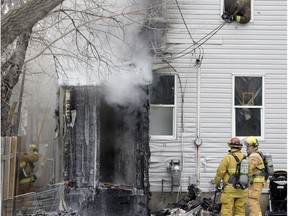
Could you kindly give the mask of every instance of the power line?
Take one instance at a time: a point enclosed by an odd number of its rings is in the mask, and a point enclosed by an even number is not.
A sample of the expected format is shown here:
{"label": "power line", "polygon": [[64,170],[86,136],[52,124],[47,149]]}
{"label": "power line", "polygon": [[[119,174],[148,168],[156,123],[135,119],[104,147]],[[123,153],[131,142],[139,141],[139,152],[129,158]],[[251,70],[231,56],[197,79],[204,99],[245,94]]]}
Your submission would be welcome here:
{"label": "power line", "polygon": [[[213,30],[199,40],[194,44],[191,45],[180,52],[175,55],[178,55],[182,53],[183,53],[183,54],[179,56],[172,57],[171,59],[175,59],[180,58],[184,56],[189,54],[194,51],[198,48],[205,43],[221,29],[226,23],[225,21],[222,23]],[[185,53],[182,52],[184,52],[190,49],[192,48],[192,50],[189,51]],[[197,46],[193,48],[192,47],[196,45]]]}
{"label": "power line", "polygon": [[[178,0],[175,0],[177,7],[179,11],[184,24],[187,31],[189,35],[193,42],[193,45],[197,44],[197,43],[193,38],[191,33],[185,20],[181,9],[179,4]],[[195,66],[200,64],[201,65],[202,60],[204,56],[204,50],[201,45],[196,47],[199,49],[199,55],[197,59],[196,58]],[[195,51],[195,50],[196,49],[192,50]],[[202,53],[203,51],[203,55]]]}

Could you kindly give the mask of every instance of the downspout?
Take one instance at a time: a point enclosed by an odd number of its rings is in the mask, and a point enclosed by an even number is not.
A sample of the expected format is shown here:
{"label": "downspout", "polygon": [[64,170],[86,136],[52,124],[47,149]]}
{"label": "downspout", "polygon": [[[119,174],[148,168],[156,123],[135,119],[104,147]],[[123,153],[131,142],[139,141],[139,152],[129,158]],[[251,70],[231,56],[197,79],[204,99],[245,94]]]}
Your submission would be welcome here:
{"label": "downspout", "polygon": [[[176,202],[178,202],[179,196],[179,191],[182,190],[182,175],[184,168],[184,156],[183,151],[184,139],[183,135],[184,131],[184,112],[183,108],[184,102],[184,93],[181,80],[179,74],[177,73],[177,77],[179,81],[181,93],[181,167],[180,165],[181,172],[181,176],[180,180],[179,189],[177,195]],[[175,71],[176,73],[177,71],[173,68]]]}
{"label": "downspout", "polygon": [[[200,139],[200,76],[201,68],[199,67],[197,67],[197,139]],[[196,183],[199,188],[200,184],[200,148],[201,142],[200,144],[196,142],[195,142],[197,150],[196,153],[196,170],[197,168],[196,177]]]}
{"label": "downspout", "polygon": [[[180,165],[181,169],[181,177],[180,181],[182,182],[182,176],[184,168],[184,158],[183,151],[184,139],[183,135],[184,131],[184,113],[183,109],[184,101],[184,93],[182,87],[181,81],[179,75],[178,76],[179,80],[181,89],[181,167]],[[178,202],[179,196],[179,190],[178,192],[176,202]],[[182,183],[180,183],[179,188],[181,191],[182,189]]]}

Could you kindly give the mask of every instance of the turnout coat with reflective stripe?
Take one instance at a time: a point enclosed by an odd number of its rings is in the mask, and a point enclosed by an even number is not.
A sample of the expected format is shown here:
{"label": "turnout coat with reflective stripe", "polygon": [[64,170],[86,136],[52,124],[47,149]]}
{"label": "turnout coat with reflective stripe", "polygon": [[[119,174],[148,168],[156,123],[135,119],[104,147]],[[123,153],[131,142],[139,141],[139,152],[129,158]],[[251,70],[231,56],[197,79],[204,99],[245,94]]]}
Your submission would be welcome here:
{"label": "turnout coat with reflective stripe", "polygon": [[264,169],[265,168],[264,163],[262,158],[258,152],[252,152],[248,157],[249,162],[250,166],[249,167],[251,173],[252,171],[252,182],[265,182]]}
{"label": "turnout coat with reflective stripe", "polygon": [[32,177],[32,169],[31,165],[33,165],[33,163],[38,161],[39,159],[39,155],[37,151],[35,151],[31,154],[29,154],[22,152],[21,152],[19,160],[20,177],[19,181],[20,185],[22,183],[27,183],[31,181],[34,181]]}
{"label": "turnout coat with reflective stripe", "polygon": [[[214,179],[214,183],[218,185],[219,184],[220,184],[221,179],[224,179],[222,180],[228,184],[224,187],[232,187],[234,186],[230,183],[228,183],[229,178],[230,176],[235,175],[236,171],[237,163],[233,156],[234,155],[229,154],[227,155],[225,155],[218,167],[215,178]],[[239,160],[243,160],[242,159],[244,156],[241,151],[241,150],[232,149],[231,152],[232,153],[233,153],[237,156]]]}

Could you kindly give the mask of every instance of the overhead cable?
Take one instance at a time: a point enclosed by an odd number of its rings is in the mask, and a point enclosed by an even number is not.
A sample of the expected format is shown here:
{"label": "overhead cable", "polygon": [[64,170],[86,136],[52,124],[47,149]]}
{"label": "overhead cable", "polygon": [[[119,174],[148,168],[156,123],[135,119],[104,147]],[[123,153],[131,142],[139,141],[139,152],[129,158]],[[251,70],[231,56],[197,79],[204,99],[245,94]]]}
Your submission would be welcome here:
{"label": "overhead cable", "polygon": [[[178,2],[178,0],[175,0],[177,7],[179,11],[184,24],[187,31],[189,35],[193,42],[193,45],[197,44],[199,42],[196,42],[193,38],[191,33],[187,25],[183,15],[182,11]],[[197,46],[197,47],[199,50],[199,55],[197,59],[196,58],[195,66],[197,66],[201,65],[202,60],[204,56],[204,50],[201,45],[199,46]],[[194,53],[196,48],[192,51],[194,51]],[[202,53],[203,51],[203,55]]]}
{"label": "overhead cable", "polygon": [[[180,58],[191,53],[196,49],[198,48],[205,43],[221,29],[226,23],[225,21],[223,22],[213,30],[199,40],[194,44],[191,45],[180,52],[176,54],[178,55],[182,53],[182,55],[173,57],[170,59],[175,59]],[[183,52],[187,51],[188,50],[190,51],[184,53]],[[190,49],[192,48],[192,50],[190,50],[188,49]],[[196,46],[196,47],[193,46],[197,45]]]}

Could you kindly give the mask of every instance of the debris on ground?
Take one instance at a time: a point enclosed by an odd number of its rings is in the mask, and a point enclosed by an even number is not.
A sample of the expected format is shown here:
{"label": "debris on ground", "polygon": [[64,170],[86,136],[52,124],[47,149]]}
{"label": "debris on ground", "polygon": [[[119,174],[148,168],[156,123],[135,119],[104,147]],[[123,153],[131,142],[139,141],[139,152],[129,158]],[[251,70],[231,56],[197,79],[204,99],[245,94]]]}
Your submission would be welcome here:
{"label": "debris on ground", "polygon": [[201,211],[211,212],[216,210],[215,209],[213,205],[213,203],[212,198],[202,196],[200,189],[193,184],[192,183],[189,187],[188,185],[188,191],[186,195],[179,202],[170,204],[170,202],[165,208],[161,209],[157,209],[150,215],[153,216],[168,216],[166,215],[173,216],[191,216],[196,215]]}

